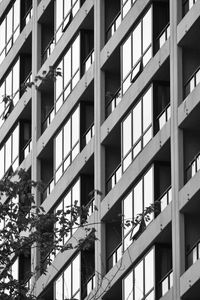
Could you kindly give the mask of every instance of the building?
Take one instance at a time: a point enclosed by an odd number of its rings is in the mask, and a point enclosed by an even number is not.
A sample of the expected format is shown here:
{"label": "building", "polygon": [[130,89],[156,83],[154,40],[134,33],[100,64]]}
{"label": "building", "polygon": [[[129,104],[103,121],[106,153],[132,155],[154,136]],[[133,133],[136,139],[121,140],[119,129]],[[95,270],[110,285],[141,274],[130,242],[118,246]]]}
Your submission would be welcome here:
{"label": "building", "polygon": [[[199,299],[200,285],[200,209],[198,204],[200,191],[200,141],[199,137],[200,89],[200,62],[198,38],[200,34],[200,1],[196,0],[53,0],[0,0],[0,94],[2,98],[0,105],[0,178],[12,167],[14,171],[19,166],[29,170],[32,180],[42,180],[46,185],[44,193],[36,196],[37,205],[42,204],[47,211],[61,209],[75,200],[90,207],[89,223],[94,223],[98,240],[90,250],[79,253],[74,249],[57,254],[52,263],[47,269],[47,274],[39,277],[34,288],[38,298],[46,300],[83,299],[98,300],[134,300],[172,299],[192,300]],[[12,267],[17,277],[23,279],[26,269],[45,261],[45,256],[32,248],[30,258],[19,257]],[[124,222],[134,218],[155,200],[160,202],[159,208],[142,225],[135,228],[122,226]],[[70,243],[83,235],[83,228],[71,233]],[[99,210],[93,211],[94,203]],[[94,197],[89,196],[92,190]]]}

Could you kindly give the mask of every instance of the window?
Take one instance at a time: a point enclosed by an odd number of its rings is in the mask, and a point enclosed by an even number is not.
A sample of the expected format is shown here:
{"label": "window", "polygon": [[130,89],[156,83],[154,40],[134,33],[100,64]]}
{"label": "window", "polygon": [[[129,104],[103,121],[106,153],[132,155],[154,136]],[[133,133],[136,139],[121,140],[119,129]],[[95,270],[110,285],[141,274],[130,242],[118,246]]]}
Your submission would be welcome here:
{"label": "window", "polygon": [[150,8],[134,29],[133,31],[122,46],[122,90],[124,94],[131,84],[137,77],[151,58],[152,56],[152,8]]}
{"label": "window", "polygon": [[0,24],[0,64],[1,64],[3,60],[13,45],[20,33],[20,0],[16,0],[3,20]]}
{"label": "window", "polygon": [[134,4],[136,0],[121,0],[121,2],[122,10],[121,8],[122,14],[122,18],[126,17],[125,16],[131,8],[133,4]]}
{"label": "window", "polygon": [[56,0],[56,10],[55,8],[56,14],[56,44],[70,23],[72,19],[76,14],[80,8],[80,0],[67,0],[69,1],[63,0]]}
{"label": "window", "polygon": [[155,255],[154,253],[155,251],[153,247],[143,258],[134,268],[123,280],[123,300],[127,300],[127,299],[131,300],[135,299],[140,300],[154,300],[155,298],[154,293],[155,295],[155,284],[154,280],[155,268]]}
{"label": "window", "polygon": [[5,120],[8,116],[12,109],[16,104],[19,100],[20,79],[20,63],[19,58],[17,61],[10,72],[7,76],[3,83],[0,86],[0,127],[4,122]]}
{"label": "window", "polygon": [[62,76],[57,76],[55,84],[55,88],[56,108],[56,112],[57,112],[78,82],[80,78],[80,33],[69,48],[63,59],[57,67],[61,69]]}
{"label": "window", "polygon": [[54,285],[55,292],[54,294],[55,300],[59,300],[70,299],[74,298],[75,299],[80,300],[80,296],[81,280],[80,275],[81,277],[81,257],[79,253],[67,267],[64,271],[55,282]]}
{"label": "window", "polygon": [[7,140],[0,150],[0,160],[1,164],[0,173],[0,177],[1,179],[11,166],[12,166],[13,171],[15,171],[19,165],[19,125],[17,125],[17,126]]}
{"label": "window", "polygon": [[[138,214],[144,213],[143,212],[145,208],[150,206],[154,201],[154,189],[153,184],[154,186],[153,174],[154,176],[153,165],[148,171],[139,181],[133,188],[131,191],[125,198],[122,202],[123,218],[124,218],[123,222],[125,225],[126,221],[136,220],[135,219]],[[130,245],[133,242],[134,236],[140,229],[140,225],[139,225],[134,228],[124,226],[122,229],[123,245],[123,250],[125,251]],[[149,224],[152,220],[153,218],[153,214],[150,215],[150,219],[149,221],[145,221],[145,226]]]}
{"label": "window", "polygon": [[78,154],[80,151],[80,108],[78,107],[72,114],[63,127],[57,135],[54,140],[55,148],[55,157],[54,162],[55,178],[55,182],[57,182],[65,171],[69,166]]}
{"label": "window", "polygon": [[152,122],[153,124],[152,100],[152,87],[150,87],[131,111],[126,118],[122,121],[122,167],[123,173],[138,154],[145,146],[151,139],[153,135],[153,128]]}
{"label": "window", "polygon": [[185,15],[192,7],[197,1],[198,0],[183,0],[183,15]]}
{"label": "window", "polygon": [[[61,211],[66,212],[67,210],[68,209],[76,203],[77,206],[80,206],[80,179],[78,179],[74,185],[72,187],[67,193],[65,197],[62,200],[57,207],[56,206],[55,212]],[[63,246],[72,235],[77,228],[76,224],[75,227],[75,228],[70,230],[67,237],[66,235],[60,243],[61,246]],[[59,223],[56,223],[56,228],[59,229]],[[70,220],[70,215],[67,215],[68,219]]]}

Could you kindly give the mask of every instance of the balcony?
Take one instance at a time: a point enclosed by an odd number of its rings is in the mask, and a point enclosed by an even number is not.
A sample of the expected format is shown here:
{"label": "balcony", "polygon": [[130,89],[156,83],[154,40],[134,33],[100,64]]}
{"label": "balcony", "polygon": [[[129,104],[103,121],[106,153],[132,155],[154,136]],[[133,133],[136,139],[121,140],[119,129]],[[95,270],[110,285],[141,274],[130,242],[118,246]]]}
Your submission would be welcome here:
{"label": "balcony", "polygon": [[87,145],[90,141],[94,135],[94,122],[87,130],[83,135],[83,146]]}
{"label": "balcony", "polygon": [[160,210],[163,211],[172,200],[172,191],[171,187],[172,186],[168,187],[166,191],[159,197],[158,201],[160,201]]}
{"label": "balcony", "polygon": [[200,167],[200,154],[199,152],[189,164],[187,168],[186,169],[186,182],[191,178],[199,171]]}
{"label": "balcony", "polygon": [[93,274],[89,279],[86,284],[87,293],[87,297],[95,287],[95,274]]}
{"label": "balcony", "polygon": [[156,119],[158,123],[158,127],[160,131],[162,128],[167,122],[170,119],[171,115],[171,111],[170,102],[162,111],[157,117]]}
{"label": "balcony", "polygon": [[107,181],[106,186],[107,193],[114,187],[121,178],[122,176],[122,167],[121,162],[113,172],[110,177],[109,177]]}
{"label": "balcony", "polygon": [[55,111],[54,107],[52,107],[47,115],[42,122],[41,128],[42,126],[42,132],[44,132],[48,127],[54,118],[55,116]]}
{"label": "balcony", "polygon": [[164,296],[168,291],[169,290],[170,290],[173,285],[173,272],[171,269],[164,277],[160,282],[162,296]]}
{"label": "balcony", "polygon": [[170,36],[170,24],[168,23],[164,28],[159,35],[157,39],[158,45],[159,50],[164,44]]}
{"label": "balcony", "polygon": [[24,158],[29,154],[32,149],[32,140],[31,137],[24,147],[22,151],[23,151],[23,156]]}
{"label": "balcony", "polygon": [[55,47],[55,42],[54,38],[51,38],[50,42],[48,44],[44,50],[41,57],[42,63],[42,65],[51,54],[53,51]]}
{"label": "balcony", "polygon": [[186,83],[184,87],[184,94],[186,98],[189,94],[190,94],[200,81],[200,69],[198,66],[198,68],[192,75]]}
{"label": "balcony", "polygon": [[121,17],[122,19],[121,12],[119,12],[109,26],[106,32],[106,41],[108,41],[113,35],[121,23]]}
{"label": "balcony", "polygon": [[83,74],[85,74],[90,67],[94,61],[94,50],[93,48],[83,62]]}
{"label": "balcony", "polygon": [[121,89],[120,87],[115,93],[115,94],[111,96],[111,98],[107,104],[106,107],[106,117],[108,117],[114,110],[120,102],[122,98]]}
{"label": "balcony", "polygon": [[190,249],[186,255],[187,259],[187,266],[189,267],[195,263],[200,257],[200,241],[196,242],[192,248],[193,249]]}
{"label": "balcony", "polygon": [[197,1],[198,0],[185,0],[183,3],[183,16],[188,12]]}
{"label": "balcony", "polygon": [[122,243],[119,243],[121,244],[117,246],[109,256],[107,259],[107,270],[109,270],[121,259],[122,255]]}

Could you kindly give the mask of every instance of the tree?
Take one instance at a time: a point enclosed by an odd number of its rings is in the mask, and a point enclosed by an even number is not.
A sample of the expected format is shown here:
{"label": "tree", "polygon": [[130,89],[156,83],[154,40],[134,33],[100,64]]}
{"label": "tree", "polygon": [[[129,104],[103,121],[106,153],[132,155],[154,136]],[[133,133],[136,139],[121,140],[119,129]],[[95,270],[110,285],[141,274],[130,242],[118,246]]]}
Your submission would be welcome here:
{"label": "tree", "polygon": [[[12,271],[12,265],[16,258],[22,255],[27,259],[30,255],[30,249],[34,247],[39,247],[41,252],[42,257],[51,252],[53,254],[59,251],[64,251],[74,248],[78,250],[85,250],[89,249],[96,239],[95,230],[93,224],[88,224],[87,220],[88,214],[88,208],[82,206],[78,206],[76,202],[71,206],[66,207],[65,211],[58,211],[55,213],[46,213],[42,206],[36,207],[33,192],[34,189],[42,190],[42,184],[32,181],[29,176],[28,172],[21,169],[14,173],[10,170],[6,173],[4,177],[0,182],[0,275],[0,299],[5,300],[19,299],[28,300],[36,299],[27,286],[27,279],[38,273],[41,274],[46,272],[46,264],[41,264],[34,269],[29,268],[23,278],[16,279]],[[155,209],[153,204],[145,210],[143,214],[138,215],[135,220],[125,220],[122,226],[131,226],[134,228],[139,224],[138,234],[133,236],[135,240],[144,229],[144,219],[149,220],[149,215]],[[77,240],[77,244],[73,245],[68,243],[64,245],[60,243],[63,239],[69,235],[72,229],[81,227],[84,228],[86,235],[81,239]],[[47,264],[51,264],[51,259],[49,255]],[[99,299],[94,296],[92,300]]]}

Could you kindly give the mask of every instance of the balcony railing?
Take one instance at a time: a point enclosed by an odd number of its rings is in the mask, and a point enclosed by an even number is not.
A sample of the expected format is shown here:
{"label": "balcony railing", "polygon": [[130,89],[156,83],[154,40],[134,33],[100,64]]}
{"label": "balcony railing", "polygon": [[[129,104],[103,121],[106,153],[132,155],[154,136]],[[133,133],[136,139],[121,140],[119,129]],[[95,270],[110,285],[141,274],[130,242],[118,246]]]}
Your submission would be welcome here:
{"label": "balcony railing", "polygon": [[23,27],[25,27],[28,23],[31,18],[32,18],[33,10],[32,6],[31,6],[26,13],[23,19]]}
{"label": "balcony railing", "polygon": [[187,168],[186,169],[186,181],[187,181],[191,178],[199,171],[200,167],[200,151],[189,164]]}
{"label": "balcony railing", "polygon": [[184,87],[184,92],[186,98],[188,96],[197,85],[200,81],[200,69],[198,66],[198,68],[192,75],[186,83]]}
{"label": "balcony railing", "polygon": [[170,24],[168,23],[164,28],[159,35],[157,39],[158,41],[158,45],[159,49],[160,49],[170,36]]}
{"label": "balcony railing", "polygon": [[114,110],[121,100],[122,99],[121,88],[119,88],[112,97],[111,99],[106,106],[106,117],[108,117]]}
{"label": "balcony railing", "polygon": [[171,111],[170,102],[162,111],[158,116],[157,119],[159,130],[163,127],[170,118],[171,116]]}
{"label": "balcony railing", "polygon": [[94,135],[94,122],[87,130],[84,134],[83,137],[83,144],[84,146],[87,145]]}
{"label": "balcony railing", "polygon": [[121,258],[122,256],[122,244],[121,244],[117,246],[109,256],[107,260],[107,267],[109,271]]}
{"label": "balcony railing", "polygon": [[86,73],[87,71],[94,61],[94,49],[92,49],[86,58],[83,62],[83,73]]}
{"label": "balcony railing", "polygon": [[189,267],[197,261],[200,257],[200,239],[199,241],[195,243],[193,247],[190,249],[186,255],[187,259],[187,266]]}
{"label": "balcony railing", "polygon": [[25,145],[23,149],[23,158],[24,158],[29,154],[32,149],[32,139],[30,138],[29,140]]}
{"label": "balcony railing", "polygon": [[120,163],[108,179],[107,181],[106,190],[107,188],[107,193],[115,186],[122,176],[122,167],[121,163]]}
{"label": "balcony railing", "polygon": [[87,288],[87,297],[95,287],[95,274],[93,274],[89,279],[86,284]]}
{"label": "balcony railing", "polygon": [[50,56],[53,51],[55,47],[55,42],[54,38],[52,38],[46,47],[42,54],[42,65],[46,60],[49,56]]}
{"label": "balcony railing", "polygon": [[94,197],[87,203],[86,208],[88,208],[88,216],[91,216],[92,212],[93,213],[95,209],[94,201]]}
{"label": "balcony railing", "polygon": [[170,290],[173,285],[173,272],[171,269],[164,277],[160,282],[161,288],[161,292],[163,297],[168,291],[169,290]]}
{"label": "balcony railing", "polygon": [[160,201],[160,209],[162,212],[172,200],[172,192],[171,187],[172,186],[168,187],[166,191],[159,197],[158,201]]}
{"label": "balcony railing", "polygon": [[53,106],[45,118],[42,122],[42,131],[43,133],[50,124],[54,118],[55,116],[55,111]]}
{"label": "balcony railing", "polygon": [[55,184],[54,179],[54,177],[52,178],[51,179],[45,187],[43,192],[42,195],[42,201],[44,201],[50,194],[54,188]]}
{"label": "balcony railing", "polygon": [[122,15],[121,17],[121,12],[118,12],[118,13],[115,17],[114,19],[109,26],[106,32],[106,40],[108,41],[113,35],[121,23]]}
{"label": "balcony railing", "polygon": [[185,0],[183,4],[183,15],[185,15],[192,7],[197,1],[198,0]]}

